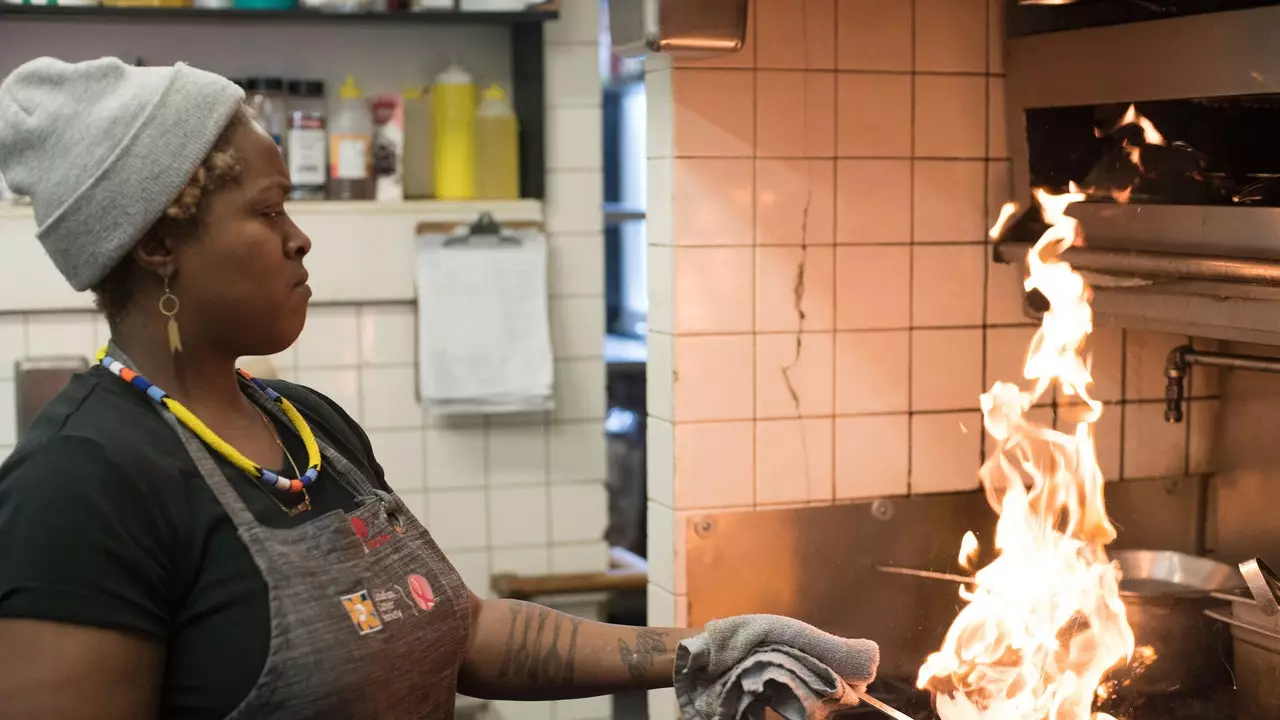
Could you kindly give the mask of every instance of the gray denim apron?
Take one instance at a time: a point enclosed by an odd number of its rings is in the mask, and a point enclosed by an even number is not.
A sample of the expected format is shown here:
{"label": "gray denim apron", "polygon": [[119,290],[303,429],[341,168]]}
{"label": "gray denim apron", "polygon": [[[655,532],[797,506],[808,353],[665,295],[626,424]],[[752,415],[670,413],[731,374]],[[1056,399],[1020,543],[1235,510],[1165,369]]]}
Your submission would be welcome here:
{"label": "gray denim apron", "polygon": [[[204,444],[166,409],[160,412],[177,432],[204,479],[234,523],[268,586],[271,629],[269,654],[259,681],[230,718],[285,720],[323,718],[360,720],[443,719],[454,715],[457,677],[470,633],[470,596],[460,577],[424,528],[396,495],[378,490],[316,432],[325,465],[321,482],[341,482],[356,498],[358,509],[349,515],[336,510],[291,529],[268,528],[258,523]],[[256,387],[242,382],[246,395],[259,407],[288,424],[282,410]],[[110,348],[114,359],[132,365],[117,347]]]}

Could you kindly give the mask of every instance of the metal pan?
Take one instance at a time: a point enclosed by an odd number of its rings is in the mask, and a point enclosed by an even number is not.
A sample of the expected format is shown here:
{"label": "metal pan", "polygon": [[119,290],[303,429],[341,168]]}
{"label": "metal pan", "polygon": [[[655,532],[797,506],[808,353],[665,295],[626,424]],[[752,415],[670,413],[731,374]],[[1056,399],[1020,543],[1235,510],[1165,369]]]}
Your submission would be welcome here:
{"label": "metal pan", "polygon": [[[1220,625],[1204,615],[1205,610],[1222,605],[1214,593],[1230,593],[1244,585],[1239,572],[1232,566],[1205,558],[1171,551],[1155,550],[1124,550],[1111,553],[1111,558],[1119,564],[1122,572],[1121,593],[1138,647],[1152,647],[1157,661],[1139,670],[1130,671],[1122,680],[1128,690],[1144,694],[1157,694],[1205,687],[1221,679],[1228,671],[1229,638]],[[949,582],[969,583],[974,580],[967,576],[895,567],[878,567],[881,571]]]}

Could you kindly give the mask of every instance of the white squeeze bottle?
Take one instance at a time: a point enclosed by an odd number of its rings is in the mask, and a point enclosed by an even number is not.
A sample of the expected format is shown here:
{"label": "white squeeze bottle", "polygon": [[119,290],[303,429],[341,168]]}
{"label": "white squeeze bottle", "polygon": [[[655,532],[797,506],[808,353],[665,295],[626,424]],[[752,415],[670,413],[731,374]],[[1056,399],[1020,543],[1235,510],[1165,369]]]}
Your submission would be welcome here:
{"label": "white squeeze bottle", "polygon": [[353,76],[348,76],[339,91],[340,100],[337,111],[330,120],[330,178],[328,186],[329,200],[373,200],[375,187],[372,171],[372,145],[373,123],[371,110]]}
{"label": "white squeeze bottle", "polygon": [[517,118],[504,90],[500,85],[493,84],[486,89],[477,111],[476,126],[476,194],[479,199],[516,199],[520,196],[519,179],[519,134]]}

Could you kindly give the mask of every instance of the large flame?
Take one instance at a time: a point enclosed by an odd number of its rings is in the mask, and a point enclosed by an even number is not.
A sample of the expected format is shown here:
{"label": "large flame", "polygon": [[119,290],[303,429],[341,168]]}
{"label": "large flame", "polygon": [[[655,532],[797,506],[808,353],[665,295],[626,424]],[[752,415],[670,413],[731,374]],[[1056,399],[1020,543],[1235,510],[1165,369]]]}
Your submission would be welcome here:
{"label": "large flame", "polygon": [[[997,558],[975,574],[973,588],[960,591],[967,602],[946,634],[942,648],[928,657],[919,672],[918,686],[935,692],[937,710],[944,720],[1079,720],[1110,717],[1092,710],[1105,674],[1134,653],[1134,639],[1119,592],[1119,571],[1104,551],[1117,535],[1104,506],[1104,478],[1098,464],[1092,430],[1103,405],[1088,394],[1092,376],[1082,347],[1093,326],[1089,289],[1083,278],[1058,256],[1082,238],[1078,221],[1064,214],[1069,205],[1086,197],[1073,186],[1070,192],[1057,196],[1039,190],[1034,194],[1049,228],[1029,252],[1026,290],[1037,290],[1049,300],[1049,308],[1030,345],[1024,368],[1025,385],[998,381],[981,399],[985,427],[998,444],[979,472],[989,503],[999,515],[994,540]],[[1082,413],[1071,435],[1029,421],[1026,413],[1055,385]],[[973,558],[973,541],[966,537],[961,558]],[[1001,215],[1001,224],[1014,212],[1009,207]]]}

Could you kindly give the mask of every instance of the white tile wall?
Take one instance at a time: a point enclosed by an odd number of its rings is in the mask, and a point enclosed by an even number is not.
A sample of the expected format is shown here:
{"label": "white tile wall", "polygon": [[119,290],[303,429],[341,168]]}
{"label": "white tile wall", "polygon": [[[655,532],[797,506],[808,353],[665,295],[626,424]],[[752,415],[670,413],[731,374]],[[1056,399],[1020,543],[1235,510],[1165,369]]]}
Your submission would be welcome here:
{"label": "white tile wall", "polygon": [[602,100],[598,50],[595,43],[580,43],[558,45],[549,43],[546,47],[546,85],[549,98],[555,98],[555,105],[562,107],[600,107]]}
{"label": "white tile wall", "polygon": [[485,450],[490,486],[510,486],[541,485],[546,481],[549,452],[546,423],[539,419],[533,421],[517,423],[490,422]]}
{"label": "white tile wall", "polygon": [[26,345],[25,338],[26,329],[22,316],[0,316],[0,380],[13,378],[15,363],[26,354],[25,349]]}
{"label": "white tile wall", "polygon": [[360,340],[360,362],[365,365],[400,364],[414,363],[416,356],[416,313],[410,305],[363,306],[360,310],[359,336]]}
{"label": "white tile wall", "polygon": [[360,312],[357,306],[314,307],[309,311],[305,328],[295,345],[296,361],[300,368],[348,367],[358,365],[361,359],[360,326]]}
{"label": "white tile wall", "polygon": [[513,547],[531,545],[543,545],[547,543],[550,522],[549,493],[546,485],[523,487],[495,488],[489,491],[489,505],[490,545],[494,547]]}
{"label": "white tile wall", "polygon": [[[599,571],[608,568],[608,550],[602,539],[607,516],[605,489],[605,448],[602,419],[605,409],[605,374],[602,359],[604,326],[602,128],[599,39],[600,29],[600,0],[560,0],[561,19],[545,27],[547,106],[547,194],[544,211],[549,238],[550,313],[555,351],[556,410],[549,414],[486,424],[482,450],[489,505],[489,571],[570,573]],[[490,708],[495,720],[604,720],[612,715],[608,697],[546,703],[495,703]],[[566,612],[589,613],[593,605],[563,607]]]}
{"label": "white tile wall", "polygon": [[561,421],[550,426],[548,434],[547,461],[548,480],[553,483],[574,482],[592,482],[606,475],[605,436],[599,422],[589,421]]}
{"label": "white tile wall", "polygon": [[87,313],[55,313],[38,317],[38,322],[28,322],[26,329],[26,354],[31,357],[66,356],[92,356],[98,348],[93,347],[95,338],[94,315]]}
{"label": "white tile wall", "polygon": [[520,548],[495,548],[492,553],[492,570],[495,574],[500,573],[511,573],[529,575],[545,574],[550,572],[550,551],[548,547],[524,547]]}
{"label": "white tile wall", "polygon": [[608,555],[608,546],[604,541],[598,540],[589,543],[567,544],[556,544],[551,547],[551,569],[553,573],[573,574],[597,572],[603,558],[607,563]]}

